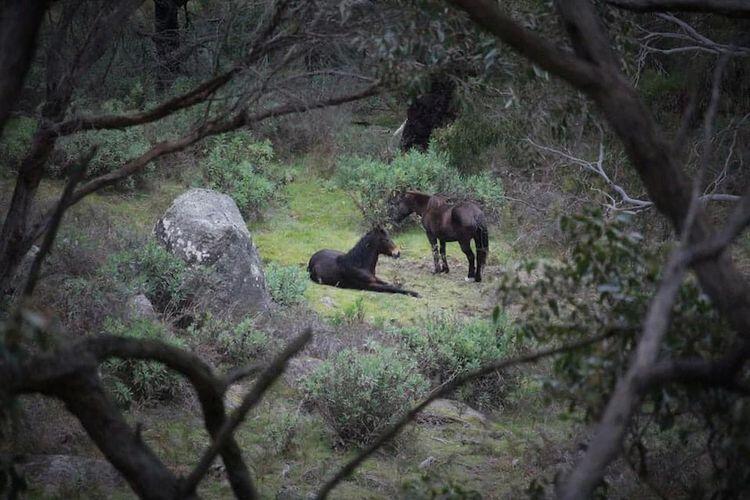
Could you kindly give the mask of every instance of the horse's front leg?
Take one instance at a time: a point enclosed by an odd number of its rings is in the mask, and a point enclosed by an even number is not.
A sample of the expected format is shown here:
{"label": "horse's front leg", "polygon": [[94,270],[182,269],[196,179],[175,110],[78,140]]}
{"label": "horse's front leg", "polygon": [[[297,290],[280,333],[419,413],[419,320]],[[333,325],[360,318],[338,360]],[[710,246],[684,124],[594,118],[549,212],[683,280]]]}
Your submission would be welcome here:
{"label": "horse's front leg", "polygon": [[444,240],[440,240],[440,253],[442,261],[443,266],[442,268],[442,272],[447,273],[449,273],[449,269],[447,261],[446,252],[446,241]]}
{"label": "horse's front leg", "polygon": [[417,292],[401,288],[397,286],[386,283],[381,284],[372,282],[369,286],[368,285],[365,289],[372,291],[384,293],[388,293],[401,294],[411,296],[416,298],[420,298],[420,296]]}
{"label": "horse's front leg", "polygon": [[440,257],[439,252],[438,241],[435,236],[428,232],[427,235],[429,241],[432,249],[434,265],[434,273],[436,274],[441,272],[440,263]]}

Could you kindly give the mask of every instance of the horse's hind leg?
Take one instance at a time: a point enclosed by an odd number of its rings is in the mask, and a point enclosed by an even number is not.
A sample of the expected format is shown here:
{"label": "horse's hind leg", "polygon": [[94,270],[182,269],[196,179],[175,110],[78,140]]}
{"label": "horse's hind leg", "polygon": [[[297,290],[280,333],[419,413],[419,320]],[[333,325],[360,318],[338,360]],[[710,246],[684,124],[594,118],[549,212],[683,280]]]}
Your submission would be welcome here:
{"label": "horse's hind leg", "polygon": [[447,261],[446,252],[446,243],[444,240],[440,240],[440,253],[442,261],[443,266],[441,272],[445,273],[449,273],[449,269]]}
{"label": "horse's hind leg", "polygon": [[475,266],[475,256],[472,250],[470,242],[472,240],[460,240],[459,243],[462,250],[465,254],[467,258],[468,262],[468,279],[472,279],[475,278],[476,271]]}
{"label": "horse's hind leg", "polygon": [[436,274],[441,272],[440,263],[439,251],[438,242],[437,238],[428,233],[427,236],[431,246],[433,255],[434,267],[434,273]]}

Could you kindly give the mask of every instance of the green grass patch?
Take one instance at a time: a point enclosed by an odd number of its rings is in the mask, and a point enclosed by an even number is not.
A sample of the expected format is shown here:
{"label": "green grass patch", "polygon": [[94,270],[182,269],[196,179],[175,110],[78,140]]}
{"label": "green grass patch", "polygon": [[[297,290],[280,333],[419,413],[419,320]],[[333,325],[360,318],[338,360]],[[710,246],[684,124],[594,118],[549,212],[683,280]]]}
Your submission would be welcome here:
{"label": "green grass patch", "polygon": [[[362,298],[366,321],[376,324],[408,324],[434,310],[488,317],[494,304],[495,281],[498,274],[498,268],[489,269],[483,283],[466,282],[467,262],[457,243],[448,244],[448,258],[452,270],[450,274],[433,275],[431,249],[423,230],[416,225],[404,231],[390,235],[401,249],[402,256],[398,261],[381,255],[377,270],[378,276],[387,281],[418,292],[423,297],[419,299],[397,295],[343,289],[315,284],[308,286],[304,295],[310,307],[327,318],[339,317],[345,309],[353,307],[358,298]],[[287,185],[285,194],[288,204],[277,209],[262,222],[252,225],[253,238],[264,261],[298,266],[305,271],[310,256],[323,247],[347,252],[367,230],[354,203],[346,193],[315,176],[302,175],[299,179]],[[491,226],[489,266],[507,262],[511,255],[510,246],[498,229]]]}

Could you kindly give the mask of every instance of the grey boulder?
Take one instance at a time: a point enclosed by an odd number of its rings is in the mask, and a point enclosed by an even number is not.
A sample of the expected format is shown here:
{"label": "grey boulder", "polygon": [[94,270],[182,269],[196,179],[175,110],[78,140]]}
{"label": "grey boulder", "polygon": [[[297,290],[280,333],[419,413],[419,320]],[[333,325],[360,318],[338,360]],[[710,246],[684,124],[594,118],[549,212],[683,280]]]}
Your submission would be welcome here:
{"label": "grey boulder", "polygon": [[270,303],[270,297],[267,290],[260,257],[238,208],[231,197],[212,190],[195,188],[189,190],[176,198],[164,215],[156,224],[154,230],[156,237],[167,249],[190,265],[202,267],[209,271],[195,286],[193,293],[199,308],[217,317],[237,320],[249,314],[266,310]]}

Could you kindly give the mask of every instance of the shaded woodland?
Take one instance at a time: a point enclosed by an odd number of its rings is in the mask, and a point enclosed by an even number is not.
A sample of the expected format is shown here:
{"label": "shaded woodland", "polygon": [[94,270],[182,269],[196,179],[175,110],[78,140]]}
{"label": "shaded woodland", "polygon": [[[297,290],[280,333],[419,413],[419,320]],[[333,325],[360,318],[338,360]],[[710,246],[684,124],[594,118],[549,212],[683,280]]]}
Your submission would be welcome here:
{"label": "shaded woodland", "polygon": [[[266,498],[744,498],[750,490],[750,284],[750,195],[745,163],[750,153],[750,2],[735,0],[382,1],[378,0],[160,0],[74,1],[8,0],[0,6],[0,301],[0,495],[14,497]],[[464,282],[467,263],[455,242],[439,248],[414,207],[394,218],[404,192],[434,193],[481,216],[483,280]],[[368,286],[326,287],[306,265],[310,256],[323,247],[345,252],[375,227],[385,256],[369,263]]]}

